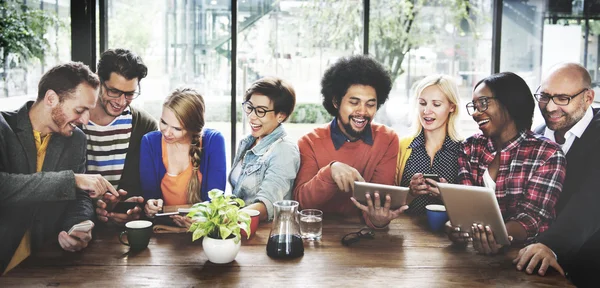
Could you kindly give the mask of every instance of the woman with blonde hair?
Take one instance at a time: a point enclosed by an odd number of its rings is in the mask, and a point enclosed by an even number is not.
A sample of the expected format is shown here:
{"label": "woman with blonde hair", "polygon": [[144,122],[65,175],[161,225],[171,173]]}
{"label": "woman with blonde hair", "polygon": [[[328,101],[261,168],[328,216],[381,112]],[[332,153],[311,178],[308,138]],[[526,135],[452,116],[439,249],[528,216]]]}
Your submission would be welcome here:
{"label": "woman with blonde hair", "polygon": [[430,75],[418,82],[415,87],[415,109],[416,118],[414,124],[414,134],[410,136],[400,139],[400,147],[396,175],[396,185],[410,188],[407,201],[409,208],[405,213],[412,215],[424,214],[425,206],[431,204],[442,204],[439,192],[433,185],[437,182],[432,178],[425,179],[424,174],[437,174],[440,181],[454,183],[458,172],[458,157],[460,138],[456,128],[459,109],[459,99],[457,86],[452,78],[446,75]]}
{"label": "woman with blonde hair", "polygon": [[[191,204],[208,200],[208,191],[214,189],[225,190],[226,176],[225,143],[222,134],[214,129],[204,128],[205,122],[204,118],[205,106],[203,98],[198,92],[190,88],[177,89],[165,100],[159,125],[160,131],[153,131],[143,136],[141,146],[140,173],[143,196],[147,200],[144,210],[147,217],[152,217],[161,210],[163,205],[176,205]],[[191,225],[191,219],[177,215],[172,217],[177,225],[185,227]]]}

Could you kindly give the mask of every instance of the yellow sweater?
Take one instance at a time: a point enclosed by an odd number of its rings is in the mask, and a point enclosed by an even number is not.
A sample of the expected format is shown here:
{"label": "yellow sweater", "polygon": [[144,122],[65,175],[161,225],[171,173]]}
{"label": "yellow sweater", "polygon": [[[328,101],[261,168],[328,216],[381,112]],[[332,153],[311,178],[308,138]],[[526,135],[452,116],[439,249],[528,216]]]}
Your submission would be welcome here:
{"label": "yellow sweater", "polygon": [[400,185],[407,160],[408,160],[413,149],[409,147],[415,137],[413,136],[407,136],[409,137],[404,137],[400,139],[399,144],[399,152],[396,169],[395,185],[400,187]]}
{"label": "yellow sweater", "polygon": [[[28,257],[31,253],[31,235],[30,230],[27,230],[15,252],[11,260],[5,269],[4,274],[6,273],[15,267]],[[40,132],[34,130],[33,132],[37,151],[36,172],[40,172],[42,169],[47,149],[51,136],[51,134],[47,134],[46,136],[42,137]]]}

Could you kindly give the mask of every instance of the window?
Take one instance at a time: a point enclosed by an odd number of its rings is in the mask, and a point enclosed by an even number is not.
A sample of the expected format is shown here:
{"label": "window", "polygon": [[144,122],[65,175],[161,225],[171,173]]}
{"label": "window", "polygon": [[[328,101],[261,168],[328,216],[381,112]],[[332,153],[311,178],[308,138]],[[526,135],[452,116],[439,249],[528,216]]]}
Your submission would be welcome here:
{"label": "window", "polygon": [[[40,79],[47,69],[56,65],[71,60],[70,13],[70,1],[66,0],[31,0],[24,2],[30,10],[44,10],[46,14],[57,18],[58,22],[47,25],[44,37],[48,42],[49,46],[45,53],[44,60],[34,59],[27,61],[13,54],[8,57],[5,67],[0,67],[0,75],[6,74],[6,79],[4,82],[0,76],[0,107],[4,110],[13,110],[17,109],[23,105],[25,101],[37,98],[37,87]],[[10,4],[11,1],[6,1]]]}
{"label": "window", "polygon": [[[312,130],[317,125],[331,121],[331,117],[322,106],[321,88],[320,81],[325,70],[339,58],[355,54],[362,54],[363,40],[363,2],[354,0],[262,1],[248,1],[239,1],[238,10],[239,15],[238,56],[238,80],[237,103],[241,103],[244,92],[253,82],[265,76],[277,76],[291,83],[296,93],[296,104],[295,111],[285,124],[288,135],[295,140]],[[246,123],[239,123],[237,134],[238,139],[250,133]]]}
{"label": "window", "polygon": [[412,133],[411,127],[414,116],[414,96],[413,85],[428,75],[438,73],[453,76],[458,85],[461,98],[460,107],[462,111],[460,115],[459,131],[465,138],[479,131],[477,126],[464,109],[464,105],[470,101],[473,85],[482,78],[489,75],[491,70],[492,6],[490,0],[468,1],[429,1],[419,2],[414,6],[410,6],[413,1],[381,0],[372,0],[370,12],[369,53],[385,65],[391,71],[394,82],[390,98],[378,112],[377,120],[395,129],[401,137]]}

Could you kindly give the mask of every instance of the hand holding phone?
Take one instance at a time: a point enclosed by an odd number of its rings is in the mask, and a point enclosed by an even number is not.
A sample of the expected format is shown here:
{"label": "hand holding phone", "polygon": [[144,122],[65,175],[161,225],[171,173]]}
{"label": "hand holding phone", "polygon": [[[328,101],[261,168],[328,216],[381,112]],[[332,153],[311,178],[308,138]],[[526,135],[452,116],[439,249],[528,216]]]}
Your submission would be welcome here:
{"label": "hand holding phone", "polygon": [[128,210],[135,208],[138,204],[137,202],[126,202],[120,201],[122,202],[118,202],[113,209],[112,212],[117,213],[121,213],[126,214]]}
{"label": "hand holding phone", "polygon": [[437,182],[440,182],[440,179],[438,174],[423,174],[423,177],[426,179],[431,179]]}
{"label": "hand holding phone", "polygon": [[94,227],[94,223],[90,220],[86,220],[86,221],[73,225],[69,231],[68,230],[68,235],[70,235],[74,232],[76,231],[81,232],[88,232]]}

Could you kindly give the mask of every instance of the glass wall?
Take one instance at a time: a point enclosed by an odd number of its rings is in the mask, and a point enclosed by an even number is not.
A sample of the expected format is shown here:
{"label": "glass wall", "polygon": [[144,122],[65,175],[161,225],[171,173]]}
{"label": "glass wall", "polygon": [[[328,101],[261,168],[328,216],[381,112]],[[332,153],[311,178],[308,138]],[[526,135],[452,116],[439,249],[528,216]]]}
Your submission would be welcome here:
{"label": "glass wall", "polygon": [[[597,87],[600,80],[599,71],[600,66],[598,61],[600,32],[600,4],[590,0],[565,1],[547,0],[524,1],[520,0],[503,0],[501,55],[501,71],[512,71],[524,78],[534,93],[540,83],[543,73],[548,70],[554,65],[563,62],[574,62],[581,63],[588,68],[595,86]],[[534,127],[544,122],[537,108],[534,117]],[[598,94],[600,89],[595,88]]]}
{"label": "glass wall", "polygon": [[206,105],[206,127],[216,129],[222,132],[226,139],[227,150],[229,154],[231,134],[229,122],[230,117],[231,49],[231,4],[229,0],[195,1],[176,0],[162,1],[128,0],[108,0],[108,48],[128,48],[141,56],[148,68],[148,77],[141,81],[141,96],[131,104],[143,108],[156,118],[160,118],[163,100],[177,87],[191,87],[197,90],[203,95]]}
{"label": "glass wall", "polygon": [[[0,75],[7,77],[3,82],[1,76],[0,78],[0,106],[2,110],[11,110],[18,109],[26,100],[37,98],[37,86],[40,79],[47,69],[57,64],[71,60],[70,0],[30,0],[28,1],[21,1],[31,10],[43,10],[47,15],[55,18],[58,20],[47,25],[46,32],[43,36],[46,40],[49,46],[45,51],[43,60],[35,59],[26,60],[15,54],[11,54],[7,57],[5,66],[0,68]],[[5,1],[9,4],[16,3],[12,1]]]}
{"label": "glass wall", "polygon": [[472,87],[480,79],[490,74],[491,69],[492,29],[492,0],[467,1],[453,0],[432,1],[372,0],[370,10],[369,53],[386,66],[391,72],[394,82],[389,101],[379,110],[376,120],[394,128],[401,137],[412,132],[411,126],[414,118],[414,96],[412,88],[414,84],[428,75],[438,73],[451,75],[456,81],[461,95],[459,132],[466,138],[479,130],[464,109],[464,105],[470,101]]}
{"label": "glass wall", "polygon": [[[126,47],[140,54],[149,67],[149,78],[142,81],[142,96],[133,103],[159,118],[162,100],[177,86],[191,86],[201,91],[207,103],[207,126],[219,129],[226,137],[228,154],[235,143],[231,143],[230,119],[231,46],[231,4],[229,0],[164,1],[122,0],[109,0],[108,19],[108,48]],[[358,0],[312,0],[298,1],[276,0],[240,0],[237,7],[238,21],[236,77],[236,105],[241,104],[244,91],[255,81],[264,76],[276,75],[292,83],[297,93],[296,111],[285,125],[289,133],[295,140],[317,126],[332,119],[321,106],[320,81],[325,69],[341,57],[363,53],[364,24],[363,2]],[[412,107],[410,102],[412,85],[430,73],[443,73],[452,75],[459,84],[464,105],[470,97],[471,88],[476,81],[489,74],[491,68],[492,0],[463,1],[459,0],[427,1],[416,6],[407,5],[414,1],[372,0],[370,10],[369,53],[392,71],[394,86],[388,102],[378,113],[376,120],[392,127],[401,135],[409,133]],[[243,114],[237,106],[236,140],[240,139],[249,133]],[[463,113],[460,126],[464,137],[472,134],[478,130],[470,117]]]}
{"label": "glass wall", "polygon": [[[278,76],[290,82],[295,90],[297,99],[295,112],[285,125],[289,135],[295,140],[313,129],[316,125],[330,121],[331,117],[321,105],[320,81],[324,71],[340,57],[355,54],[362,54],[363,44],[363,2],[355,0],[311,0],[303,1],[247,0],[238,3],[238,27],[237,100],[240,105],[245,91],[255,81],[265,76]],[[239,123],[237,140],[249,133],[247,123]]]}

